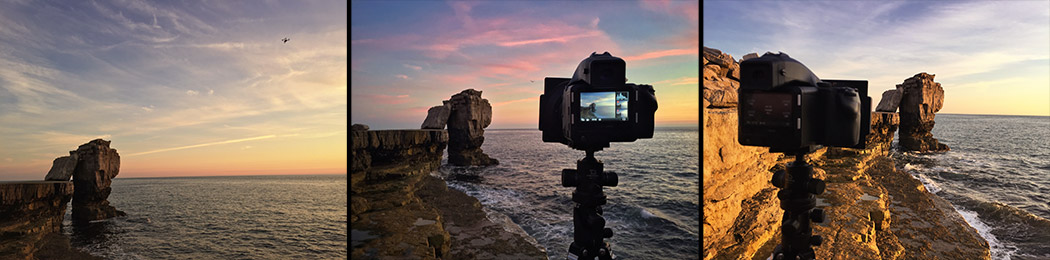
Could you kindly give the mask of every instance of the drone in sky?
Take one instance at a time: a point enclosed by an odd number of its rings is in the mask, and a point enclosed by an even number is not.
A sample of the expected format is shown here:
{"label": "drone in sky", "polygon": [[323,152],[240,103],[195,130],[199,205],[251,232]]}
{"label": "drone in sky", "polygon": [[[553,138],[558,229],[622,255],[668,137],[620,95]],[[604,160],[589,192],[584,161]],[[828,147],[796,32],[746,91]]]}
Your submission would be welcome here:
{"label": "drone in sky", "polygon": [[290,39],[286,37],[282,39],[283,43],[287,43]]}

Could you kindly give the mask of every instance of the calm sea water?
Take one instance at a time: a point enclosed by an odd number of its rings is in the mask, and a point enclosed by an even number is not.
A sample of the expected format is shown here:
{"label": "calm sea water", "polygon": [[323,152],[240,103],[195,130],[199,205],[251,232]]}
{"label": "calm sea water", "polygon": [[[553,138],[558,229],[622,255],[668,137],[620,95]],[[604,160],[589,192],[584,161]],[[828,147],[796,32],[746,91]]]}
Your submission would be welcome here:
{"label": "calm sea water", "polygon": [[894,155],[904,162],[903,168],[921,180],[930,191],[951,202],[962,215],[989,241],[994,259],[1050,259],[1050,172],[1050,117],[1021,116],[954,115],[937,115],[933,135],[952,149],[947,153],[929,155],[901,154]]}
{"label": "calm sea water", "polygon": [[[612,228],[614,235],[609,241],[613,252],[619,259],[700,259],[699,176],[699,129],[694,127],[681,129],[657,129],[652,139],[641,139],[632,143],[614,143],[608,148],[595,154],[596,158],[603,161],[605,170],[619,173],[619,186],[603,188],[609,202],[603,206],[608,227]],[[573,150],[559,143],[543,143],[539,130],[487,130],[483,150],[492,157],[500,160],[500,165],[489,167],[464,167],[442,166],[435,174],[447,179],[449,185],[479,199],[484,206],[498,214],[508,217],[546,248],[550,259],[565,259],[568,246],[572,240],[572,207],[571,194],[574,188],[561,187],[561,168],[575,168],[577,160],[586,156],[583,151]]]}
{"label": "calm sea water", "polygon": [[291,176],[249,176],[162,178],[114,178],[109,202],[129,215],[95,222],[85,227],[71,226],[68,208],[64,232],[71,237],[73,246],[94,255],[110,259],[347,259],[347,175],[295,175]]}

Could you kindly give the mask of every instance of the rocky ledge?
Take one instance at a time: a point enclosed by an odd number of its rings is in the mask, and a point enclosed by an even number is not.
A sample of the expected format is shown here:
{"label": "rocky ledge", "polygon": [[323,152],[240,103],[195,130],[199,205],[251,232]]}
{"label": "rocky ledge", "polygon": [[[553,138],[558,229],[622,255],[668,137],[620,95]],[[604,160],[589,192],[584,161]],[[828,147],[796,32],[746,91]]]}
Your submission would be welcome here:
{"label": "rocky ledge", "polygon": [[68,237],[61,235],[62,222],[65,214],[65,210],[74,192],[74,184],[69,181],[26,181],[22,182],[0,182],[0,255],[5,259],[99,259],[79,251],[70,248]]}
{"label": "rocky ledge", "polygon": [[490,220],[478,200],[454,189],[449,189],[444,180],[430,175],[440,164],[441,158],[449,139],[446,130],[390,130],[368,131],[367,126],[353,125],[351,133],[351,231],[352,240],[351,259],[380,259],[395,258],[418,259],[546,259],[546,252],[522,232],[512,232],[504,230],[504,226]]}
{"label": "rocky ledge", "polygon": [[[924,186],[909,174],[896,169],[893,160],[887,157],[893,136],[903,118],[894,112],[873,112],[870,132],[865,149],[821,149],[806,157],[815,167],[815,177],[826,179],[827,190],[818,197],[818,204],[828,214],[825,223],[814,225],[814,233],[824,236],[823,245],[815,247],[817,259],[990,259],[988,245],[949,203],[925,190]],[[780,241],[779,232],[782,211],[776,196],[777,189],[768,182],[772,174],[793,159],[778,153],[769,153],[767,148],[741,146],[737,141],[737,78],[738,64],[732,57],[717,50],[704,47],[704,132],[703,234],[704,259],[766,259]]]}

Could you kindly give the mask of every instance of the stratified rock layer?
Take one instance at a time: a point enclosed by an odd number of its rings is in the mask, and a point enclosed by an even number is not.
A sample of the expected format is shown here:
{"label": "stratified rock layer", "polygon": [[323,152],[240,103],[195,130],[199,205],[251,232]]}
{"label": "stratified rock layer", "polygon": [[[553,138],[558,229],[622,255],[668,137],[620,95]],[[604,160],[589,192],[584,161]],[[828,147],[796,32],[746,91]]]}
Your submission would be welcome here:
{"label": "stratified rock layer", "polygon": [[900,111],[900,146],[906,151],[929,152],[938,152],[949,151],[949,147],[939,142],[931,133],[935,123],[935,113],[943,107],[944,91],[939,83],[934,82],[934,75],[923,72],[905,80],[902,84],[897,85],[897,89],[901,92]]}
{"label": "stratified rock layer", "polygon": [[111,192],[111,181],[119,173],[120,157],[116,150],[109,147],[110,141],[96,139],[78,147],[76,152],[78,159],[73,176],[73,181],[75,188],[72,211],[72,217],[74,221],[83,222],[127,215],[123,212],[109,205],[107,198]]}
{"label": "stratified rock layer", "polygon": [[384,131],[351,131],[351,149],[352,153],[350,219],[353,236],[351,258],[358,259],[437,259],[546,259],[546,253],[542,248],[527,242],[529,237],[505,231],[502,226],[487,219],[477,199],[447,187],[444,181],[428,174],[439,167],[444,149],[450,140],[445,130],[388,130]]}
{"label": "stratified rock layer", "polygon": [[62,224],[67,204],[73,195],[73,183],[66,181],[31,181],[29,182],[0,182],[0,255],[4,259],[36,259],[39,251],[47,241],[44,237],[52,233],[61,233]]}
{"label": "stratified rock layer", "polygon": [[481,147],[484,141],[484,130],[491,122],[491,106],[487,99],[480,98],[482,92],[472,89],[468,89],[452,96],[449,102],[451,106],[451,113],[448,120],[449,146],[449,153],[448,164],[460,166],[482,166],[498,164],[498,160],[491,158],[482,151]]}

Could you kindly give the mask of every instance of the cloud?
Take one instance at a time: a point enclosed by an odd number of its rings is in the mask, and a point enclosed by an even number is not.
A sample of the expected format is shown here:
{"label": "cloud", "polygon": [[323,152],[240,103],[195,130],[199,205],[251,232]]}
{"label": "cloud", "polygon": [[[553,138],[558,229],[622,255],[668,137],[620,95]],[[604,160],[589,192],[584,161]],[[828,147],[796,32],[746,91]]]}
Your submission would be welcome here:
{"label": "cloud", "polygon": [[651,59],[666,57],[670,56],[691,55],[699,55],[699,49],[689,48],[687,49],[674,49],[666,50],[654,51],[632,56],[622,57],[626,61],[637,61]]}
{"label": "cloud", "polygon": [[538,102],[539,98],[538,96],[534,97],[526,98],[521,99],[511,100],[499,102],[495,102],[491,104],[491,106],[496,107],[514,103],[525,102]]}
{"label": "cloud", "polygon": [[422,70],[422,67],[420,66],[411,65],[407,64],[403,64],[404,67],[418,71]]}
{"label": "cloud", "polygon": [[150,112],[154,111],[154,107],[155,106],[151,105],[148,107],[141,107],[144,111],[149,112]]}
{"label": "cloud", "polygon": [[199,95],[199,92],[194,90],[188,90],[187,89],[186,94],[191,96],[195,96]]}
{"label": "cloud", "polygon": [[160,149],[148,151],[129,154],[124,156],[135,156],[155,153],[171,151],[202,147],[224,144],[236,143],[257,140],[267,139],[277,137],[276,135],[267,135],[265,136],[261,136],[246,138],[230,140],[214,142],[199,144],[176,147]]}
{"label": "cloud", "polygon": [[398,75],[396,75],[396,77],[402,79],[407,80],[411,78],[406,75],[400,74]]}

